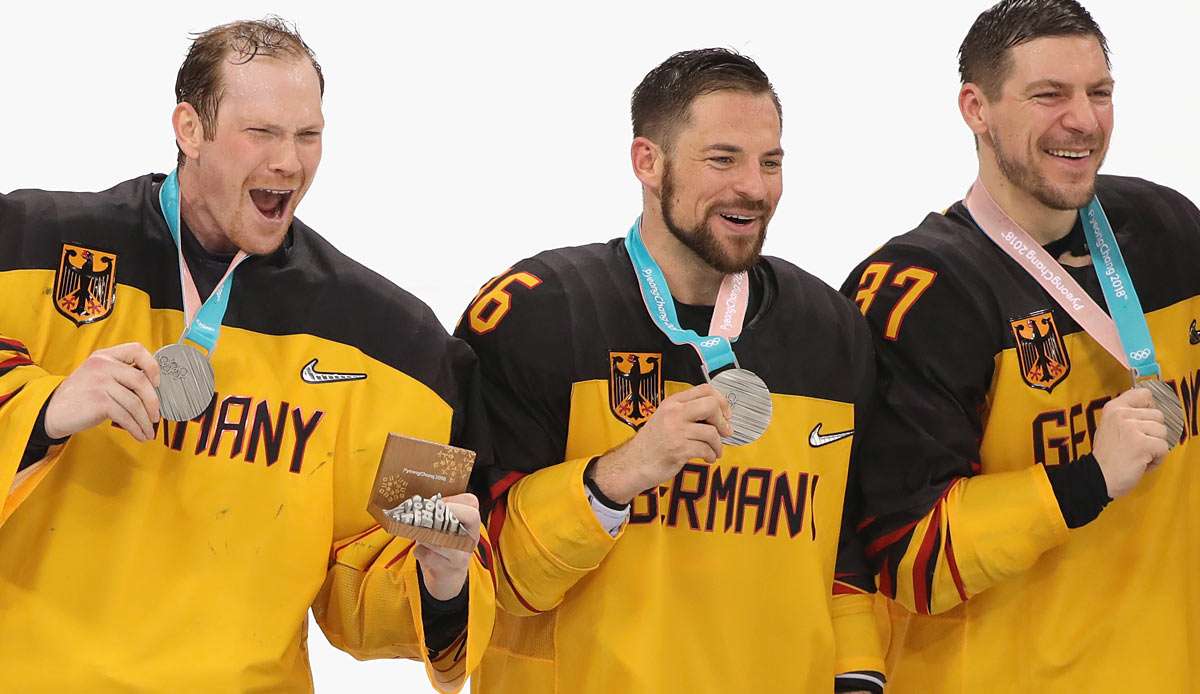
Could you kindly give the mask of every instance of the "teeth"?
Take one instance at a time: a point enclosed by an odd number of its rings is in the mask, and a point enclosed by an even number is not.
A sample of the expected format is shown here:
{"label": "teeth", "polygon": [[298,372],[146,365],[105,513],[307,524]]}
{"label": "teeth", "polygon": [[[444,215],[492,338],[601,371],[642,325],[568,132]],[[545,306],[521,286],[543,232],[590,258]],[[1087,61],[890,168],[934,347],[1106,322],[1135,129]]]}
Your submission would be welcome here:
{"label": "teeth", "polygon": [[754,219],[753,217],[737,215],[727,214],[726,213],[725,217],[732,220],[743,221],[750,221]]}
{"label": "teeth", "polygon": [[1055,156],[1075,159],[1087,157],[1091,154],[1091,150],[1076,151],[1062,150],[1047,150],[1050,154]]}

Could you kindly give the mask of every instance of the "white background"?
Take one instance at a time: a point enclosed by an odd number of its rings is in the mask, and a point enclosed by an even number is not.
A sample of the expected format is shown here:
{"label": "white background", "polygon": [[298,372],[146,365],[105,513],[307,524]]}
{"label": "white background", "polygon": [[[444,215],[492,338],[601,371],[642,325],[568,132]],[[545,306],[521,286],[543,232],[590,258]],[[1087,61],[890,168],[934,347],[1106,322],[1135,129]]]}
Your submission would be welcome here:
{"label": "white background", "polygon": [[[449,328],[482,281],[541,249],[608,239],[623,234],[640,209],[640,192],[629,166],[629,95],[646,71],[675,51],[706,46],[730,46],[755,58],[772,79],[784,105],[785,196],[771,226],[765,252],[794,261],[835,286],[872,249],[961,197],[976,172],[971,139],[957,112],[956,50],[971,23],[989,1],[823,3],[807,9],[800,3],[611,2],[584,10],[556,4],[372,3],[337,2],[269,4],[253,0],[208,0],[203,3],[10,3],[0,13],[0,193],[26,187],[96,191],[144,173],[170,170],[176,157],[170,125],[175,74],[189,43],[187,34],[219,23],[277,12],[296,23],[326,71],[325,152],[321,170],[298,215],[338,247],[427,301]],[[1200,90],[1196,86],[1200,3],[1195,0],[1091,0],[1087,5],[1110,40],[1116,86],[1116,129],[1105,172],[1151,178],[1200,201]],[[387,661],[360,663],[329,647],[314,624],[310,642],[318,692],[428,690],[419,664]]]}

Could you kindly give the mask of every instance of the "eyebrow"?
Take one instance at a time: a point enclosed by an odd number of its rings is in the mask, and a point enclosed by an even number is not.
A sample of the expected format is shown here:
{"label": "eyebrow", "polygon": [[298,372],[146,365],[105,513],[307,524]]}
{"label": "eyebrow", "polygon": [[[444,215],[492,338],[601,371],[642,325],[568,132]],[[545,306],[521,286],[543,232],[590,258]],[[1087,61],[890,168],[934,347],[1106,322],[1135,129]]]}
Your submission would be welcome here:
{"label": "eyebrow", "polygon": [[[1065,83],[1051,79],[1044,79],[1029,84],[1026,88],[1026,92],[1030,92],[1045,88],[1051,88],[1059,90],[1066,90],[1069,86]],[[1115,85],[1115,81],[1111,78],[1105,78],[1087,86],[1087,90],[1104,87],[1111,87]]]}
{"label": "eyebrow", "polygon": [[[246,118],[242,127],[249,128],[259,128],[276,132],[290,132],[290,128],[275,122],[251,118]],[[321,130],[324,126],[323,122],[312,122],[296,129],[295,132],[304,132]]]}
{"label": "eyebrow", "polygon": [[[715,143],[706,147],[705,151],[713,150],[730,153],[742,153],[744,150],[740,147],[735,145],[724,143]],[[784,152],[783,148],[775,148],[763,154],[763,156],[783,156]]]}

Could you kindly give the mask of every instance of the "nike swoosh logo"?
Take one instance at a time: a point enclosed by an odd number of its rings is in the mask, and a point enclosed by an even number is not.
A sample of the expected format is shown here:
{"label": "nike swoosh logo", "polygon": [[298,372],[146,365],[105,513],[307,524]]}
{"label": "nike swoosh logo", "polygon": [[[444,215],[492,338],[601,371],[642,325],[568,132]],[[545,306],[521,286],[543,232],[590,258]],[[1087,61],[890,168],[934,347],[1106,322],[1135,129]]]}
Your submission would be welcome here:
{"label": "nike swoosh logo", "polygon": [[304,382],[312,384],[360,380],[366,379],[367,375],[363,373],[346,373],[317,371],[316,366],[319,359],[313,359],[301,369],[301,378]]}
{"label": "nike swoosh logo", "polygon": [[845,431],[828,434],[821,434],[822,423],[819,422],[810,432],[809,441],[810,446],[815,448],[824,446],[851,437],[854,433],[853,429]]}

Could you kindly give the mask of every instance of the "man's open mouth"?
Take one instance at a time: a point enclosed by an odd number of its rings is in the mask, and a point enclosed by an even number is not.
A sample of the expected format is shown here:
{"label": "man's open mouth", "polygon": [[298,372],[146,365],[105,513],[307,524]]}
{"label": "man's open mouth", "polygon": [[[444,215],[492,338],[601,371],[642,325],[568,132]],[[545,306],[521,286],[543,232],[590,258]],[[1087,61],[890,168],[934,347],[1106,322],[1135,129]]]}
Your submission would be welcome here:
{"label": "man's open mouth", "polygon": [[255,206],[262,215],[268,219],[273,221],[281,219],[294,192],[290,189],[275,189],[258,188],[250,190],[250,197]]}

